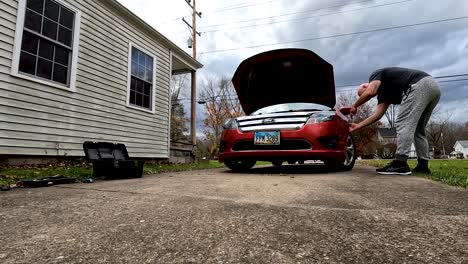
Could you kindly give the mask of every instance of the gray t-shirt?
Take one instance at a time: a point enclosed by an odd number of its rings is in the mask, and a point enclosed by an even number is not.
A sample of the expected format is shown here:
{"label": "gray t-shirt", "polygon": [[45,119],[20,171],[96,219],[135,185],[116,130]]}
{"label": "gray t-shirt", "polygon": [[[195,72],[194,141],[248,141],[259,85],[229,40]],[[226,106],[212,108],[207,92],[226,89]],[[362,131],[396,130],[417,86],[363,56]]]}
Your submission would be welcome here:
{"label": "gray t-shirt", "polygon": [[400,104],[402,100],[403,94],[408,90],[411,85],[416,83],[422,79],[430,75],[422,71],[418,70],[404,68],[392,67],[388,67],[390,68],[385,68],[374,71],[369,78],[369,82],[376,80],[380,80],[381,84],[378,90],[378,96],[377,94],[378,103],[382,103],[384,102],[392,104]]}

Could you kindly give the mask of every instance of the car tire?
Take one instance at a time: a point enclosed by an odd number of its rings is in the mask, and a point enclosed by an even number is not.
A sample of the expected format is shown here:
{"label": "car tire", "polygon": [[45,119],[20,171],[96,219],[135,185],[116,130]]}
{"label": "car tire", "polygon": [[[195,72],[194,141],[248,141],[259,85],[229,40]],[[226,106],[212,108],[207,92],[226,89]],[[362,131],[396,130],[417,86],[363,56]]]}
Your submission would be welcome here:
{"label": "car tire", "polygon": [[305,161],[304,160],[300,160],[299,162],[298,160],[298,164],[302,164],[301,165],[305,164]]}
{"label": "car tire", "polygon": [[296,161],[288,161],[289,166],[290,165],[292,165],[296,164]]}
{"label": "car tire", "polygon": [[272,165],[275,167],[281,167],[283,162],[284,161],[272,161]]}
{"label": "car tire", "polygon": [[226,160],[224,163],[227,167],[233,171],[238,172],[246,171],[252,168],[256,163],[256,161],[254,160]]}
{"label": "car tire", "polygon": [[337,170],[342,171],[348,171],[352,169],[354,167],[356,159],[356,148],[354,139],[351,134],[349,134],[347,139],[347,143],[345,151],[345,160],[343,161],[331,160],[324,160],[324,163],[326,167]]}

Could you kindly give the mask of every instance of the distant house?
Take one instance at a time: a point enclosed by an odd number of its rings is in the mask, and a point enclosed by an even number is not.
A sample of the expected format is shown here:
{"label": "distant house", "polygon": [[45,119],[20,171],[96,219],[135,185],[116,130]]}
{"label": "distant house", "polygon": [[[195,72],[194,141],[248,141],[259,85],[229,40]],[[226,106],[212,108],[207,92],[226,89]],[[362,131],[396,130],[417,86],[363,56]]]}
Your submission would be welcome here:
{"label": "distant house", "polygon": [[[409,157],[410,158],[417,158],[416,148],[415,147],[414,143],[412,143],[410,152]],[[435,149],[433,146],[429,145],[429,154],[430,158],[434,158],[434,153],[435,153],[434,149]]]}
{"label": "distant house", "polygon": [[0,160],[18,157],[36,157],[41,158],[75,156],[83,156],[82,143],[89,140],[125,143],[132,157],[142,158],[165,159],[169,157],[170,90],[171,74],[197,71],[202,65],[115,0],[1,0],[0,7]]}
{"label": "distant house", "polygon": [[378,146],[376,150],[376,153],[378,157],[383,158],[394,158],[395,154],[396,146],[396,139],[397,137],[396,128],[378,128],[377,131],[377,136]]}
{"label": "distant house", "polygon": [[397,135],[396,128],[378,128],[377,134],[378,136],[378,140],[381,145],[392,144],[396,144]]}
{"label": "distant house", "polygon": [[468,140],[464,140],[462,141],[456,141],[455,145],[454,146],[454,151],[451,153],[450,154],[451,157],[456,158],[468,158]]}
{"label": "distant house", "polygon": [[[377,132],[379,144],[383,146],[390,144],[396,144],[397,142],[397,133],[396,128],[379,128]],[[414,143],[414,141],[411,146],[409,157],[410,158],[417,158],[417,155]],[[429,153],[432,158],[434,155],[434,147],[430,146],[429,149]],[[384,149],[385,153],[390,151],[388,149]]]}

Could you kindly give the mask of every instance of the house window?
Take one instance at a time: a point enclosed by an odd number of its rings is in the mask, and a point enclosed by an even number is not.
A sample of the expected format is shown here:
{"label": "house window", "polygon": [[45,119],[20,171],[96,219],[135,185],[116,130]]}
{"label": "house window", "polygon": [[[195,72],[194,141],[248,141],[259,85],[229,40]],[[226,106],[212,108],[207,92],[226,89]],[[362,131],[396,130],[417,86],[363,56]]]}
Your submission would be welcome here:
{"label": "house window", "polygon": [[154,58],[141,50],[137,48],[132,46],[131,49],[131,72],[129,94],[129,105],[134,106],[148,110],[153,111],[153,90],[154,62]]}
{"label": "house window", "polygon": [[55,1],[49,0],[27,0],[26,3],[24,23],[18,68],[19,72],[25,74],[64,85],[69,85],[71,72],[71,64],[74,40],[74,30],[76,17],[76,13],[67,8]]}

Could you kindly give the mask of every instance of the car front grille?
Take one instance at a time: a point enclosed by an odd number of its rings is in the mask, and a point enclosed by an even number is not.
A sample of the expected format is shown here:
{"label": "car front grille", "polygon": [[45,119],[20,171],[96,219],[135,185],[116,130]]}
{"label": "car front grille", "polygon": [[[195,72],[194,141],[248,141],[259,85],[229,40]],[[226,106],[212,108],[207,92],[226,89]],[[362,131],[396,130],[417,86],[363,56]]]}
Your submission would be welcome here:
{"label": "car front grille", "polygon": [[304,140],[281,140],[280,145],[255,145],[253,141],[254,140],[246,140],[235,143],[232,148],[233,151],[238,151],[261,150],[307,150],[312,148],[311,144]]}
{"label": "car front grille", "polygon": [[307,121],[312,112],[293,112],[289,113],[281,113],[262,115],[251,116],[241,117],[237,119],[239,129],[243,132],[260,131],[285,130],[298,130],[302,128]]}

